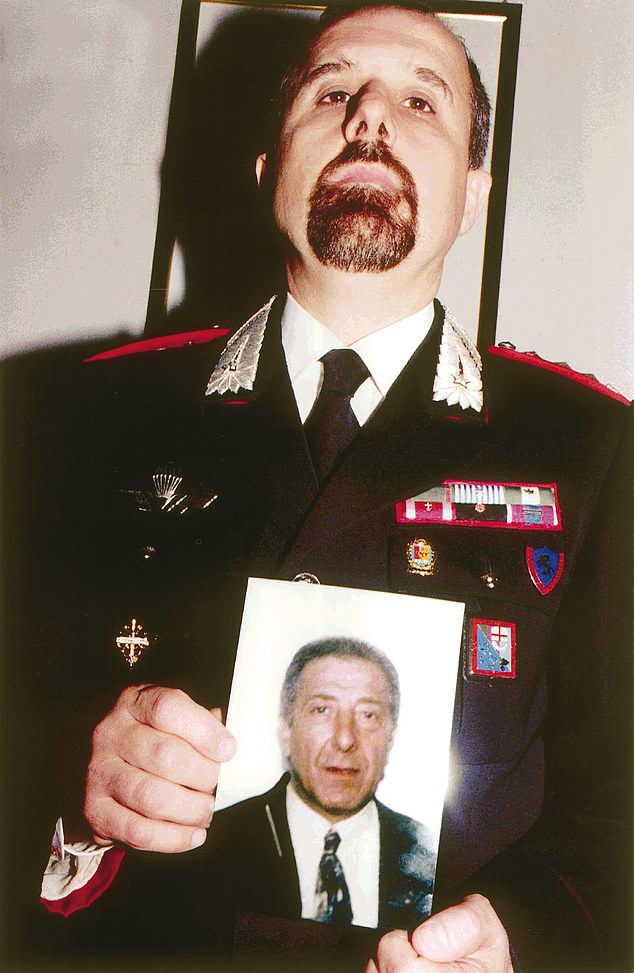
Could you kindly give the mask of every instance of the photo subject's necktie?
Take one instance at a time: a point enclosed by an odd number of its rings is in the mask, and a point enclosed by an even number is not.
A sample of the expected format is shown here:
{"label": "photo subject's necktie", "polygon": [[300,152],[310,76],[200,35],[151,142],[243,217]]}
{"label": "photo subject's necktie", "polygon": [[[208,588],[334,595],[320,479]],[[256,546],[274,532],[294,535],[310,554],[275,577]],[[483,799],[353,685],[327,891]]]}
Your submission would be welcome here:
{"label": "photo subject's necktie", "polygon": [[324,841],[324,850],[319,864],[316,893],[320,900],[315,918],[320,922],[342,925],[352,923],[352,911],[349,892],[342,865],[336,853],[341,841],[339,834],[335,831],[329,830],[326,835]]}
{"label": "photo subject's necktie", "polygon": [[351,349],[334,349],[321,358],[324,371],[322,386],[314,405],[304,424],[306,438],[317,476],[320,481],[325,477],[339,454],[347,447],[359,430],[359,425],[351,406],[351,399],[361,384],[370,374],[359,355]]}

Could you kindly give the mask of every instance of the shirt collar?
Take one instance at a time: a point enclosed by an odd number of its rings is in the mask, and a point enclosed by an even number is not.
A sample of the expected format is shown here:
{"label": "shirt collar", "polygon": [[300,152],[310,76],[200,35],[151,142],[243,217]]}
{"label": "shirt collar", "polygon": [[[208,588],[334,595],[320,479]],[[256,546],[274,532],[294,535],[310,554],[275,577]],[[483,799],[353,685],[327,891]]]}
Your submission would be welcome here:
{"label": "shirt collar", "polygon": [[[408,361],[427,335],[433,320],[433,301],[419,311],[358,340],[350,346],[363,360],[381,394],[385,396]],[[282,343],[292,384],[309,368],[327,352],[333,349],[346,347],[327,328],[300,305],[292,296],[288,293],[281,324]]]}
{"label": "shirt collar", "polygon": [[292,821],[305,831],[309,831],[323,840],[328,831],[332,830],[337,832],[343,840],[364,832],[367,828],[378,827],[378,812],[375,801],[371,800],[359,811],[347,818],[343,818],[336,823],[332,823],[307,804],[297,793],[292,783],[288,783],[286,796],[287,816],[290,826]]}

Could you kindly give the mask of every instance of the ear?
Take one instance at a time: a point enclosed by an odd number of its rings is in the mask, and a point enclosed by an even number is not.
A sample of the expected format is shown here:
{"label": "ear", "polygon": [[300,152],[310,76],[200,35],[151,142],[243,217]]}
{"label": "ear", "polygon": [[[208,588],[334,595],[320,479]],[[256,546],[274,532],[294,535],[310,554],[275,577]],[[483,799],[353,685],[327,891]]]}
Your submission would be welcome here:
{"label": "ear", "polygon": [[290,753],[291,729],[289,725],[281,715],[278,721],[278,733],[281,751],[284,758],[288,758]]}
{"label": "ear", "polygon": [[458,235],[464,234],[470,230],[477,220],[487,202],[491,186],[491,174],[483,169],[470,169],[467,174],[466,195],[464,211]]}
{"label": "ear", "polygon": [[267,153],[261,153],[256,160],[255,166],[256,178],[259,186],[261,186],[263,177],[265,172],[267,160]]}

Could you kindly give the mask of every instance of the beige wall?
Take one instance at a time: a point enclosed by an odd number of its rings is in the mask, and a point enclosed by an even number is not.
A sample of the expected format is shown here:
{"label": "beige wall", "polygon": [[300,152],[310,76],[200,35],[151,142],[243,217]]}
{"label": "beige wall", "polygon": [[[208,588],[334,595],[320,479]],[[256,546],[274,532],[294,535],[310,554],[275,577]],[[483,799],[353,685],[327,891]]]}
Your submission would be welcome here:
{"label": "beige wall", "polygon": [[532,348],[553,360],[565,360],[581,370],[592,371],[631,397],[634,393],[634,254],[632,185],[634,150],[634,126],[631,101],[634,88],[634,4],[629,0],[527,0],[524,7],[504,255],[498,338],[510,338],[521,348]]}
{"label": "beige wall", "polygon": [[[145,314],[158,200],[158,176],[172,75],[179,10],[179,0],[0,0],[4,42],[3,112],[0,121],[4,237],[2,355],[75,338],[109,334],[122,329],[139,335]],[[634,23],[632,0],[525,0],[498,337],[591,372],[630,395],[634,394],[632,315],[634,309],[630,187],[634,137],[631,113],[634,68],[630,52]]]}
{"label": "beige wall", "polygon": [[0,123],[0,142],[5,157],[2,172],[3,232],[10,259],[2,261],[3,299],[2,345],[4,353],[87,335],[109,334],[124,328],[139,333],[145,317],[158,204],[159,176],[179,17],[178,0],[0,0],[0,14],[4,36],[3,91],[4,109]]}

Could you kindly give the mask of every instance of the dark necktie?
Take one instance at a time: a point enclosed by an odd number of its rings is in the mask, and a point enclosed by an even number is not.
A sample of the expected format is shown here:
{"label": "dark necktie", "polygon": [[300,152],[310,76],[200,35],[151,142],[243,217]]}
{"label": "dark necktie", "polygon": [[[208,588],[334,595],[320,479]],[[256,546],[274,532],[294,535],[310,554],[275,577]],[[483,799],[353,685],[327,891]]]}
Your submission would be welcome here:
{"label": "dark necktie", "polygon": [[337,831],[327,831],[324,841],[324,850],[319,865],[316,893],[319,898],[319,903],[316,918],[319,922],[342,925],[352,923],[352,911],[349,891],[341,863],[336,853],[341,840]]}
{"label": "dark necktie", "polygon": [[350,349],[334,349],[321,358],[324,371],[322,386],[315,403],[303,426],[309,449],[319,481],[323,480],[339,454],[347,447],[359,430],[359,425],[351,406],[351,398],[370,373],[357,353]]}

